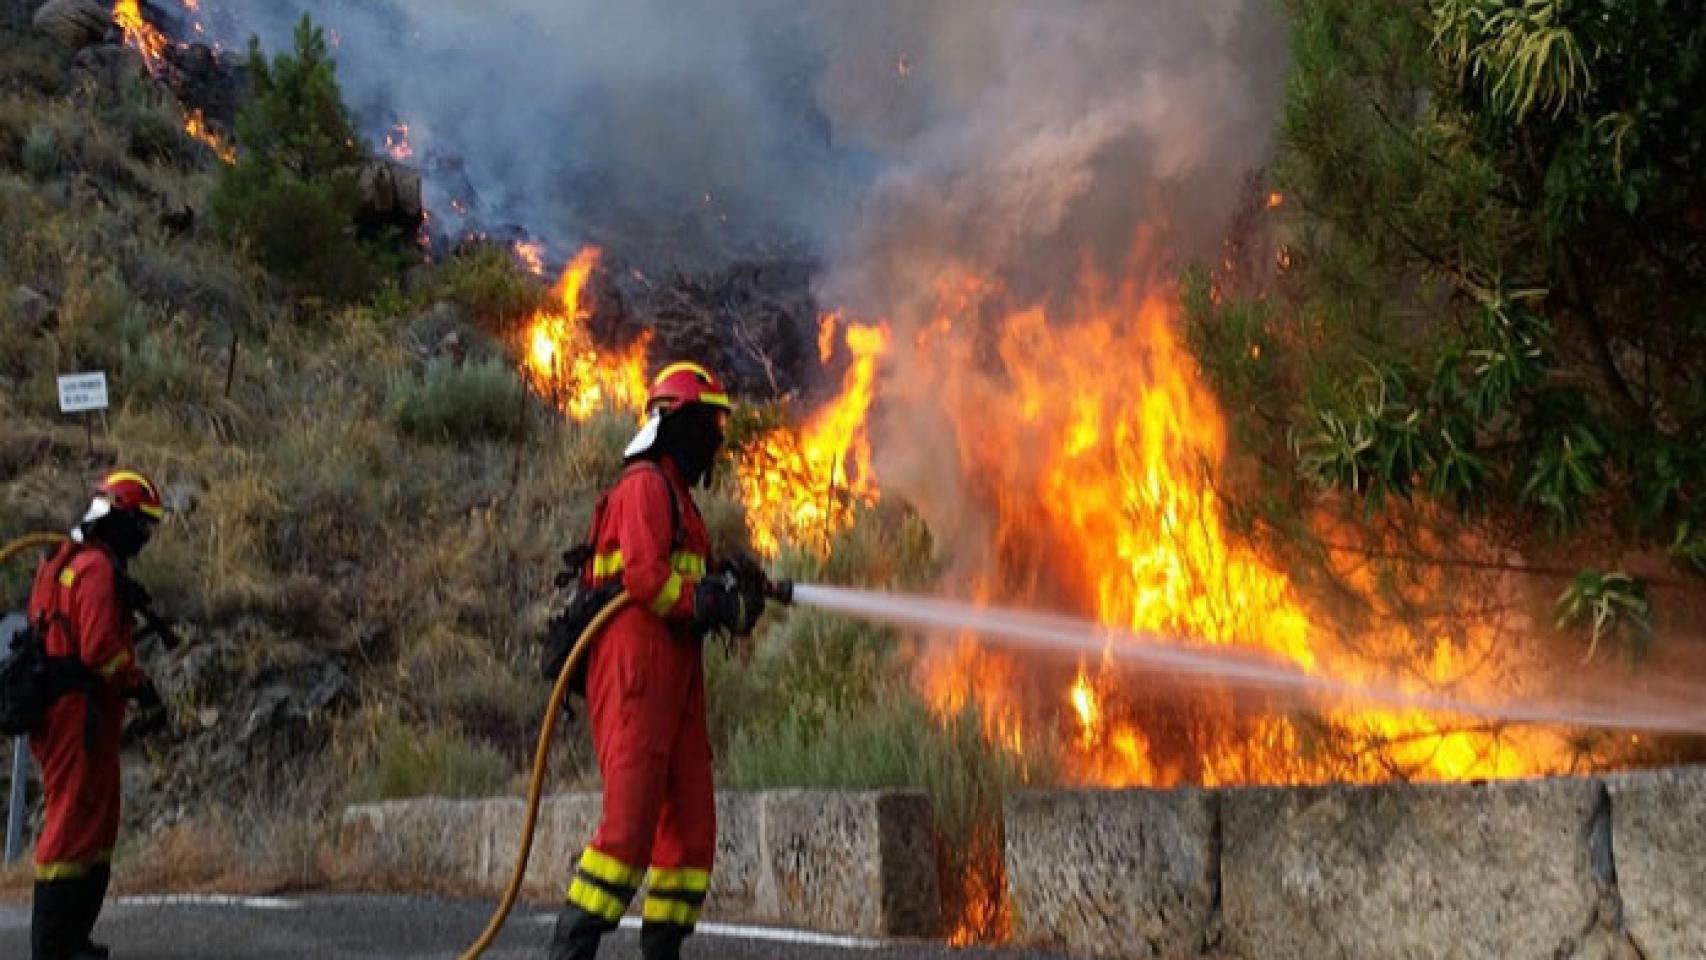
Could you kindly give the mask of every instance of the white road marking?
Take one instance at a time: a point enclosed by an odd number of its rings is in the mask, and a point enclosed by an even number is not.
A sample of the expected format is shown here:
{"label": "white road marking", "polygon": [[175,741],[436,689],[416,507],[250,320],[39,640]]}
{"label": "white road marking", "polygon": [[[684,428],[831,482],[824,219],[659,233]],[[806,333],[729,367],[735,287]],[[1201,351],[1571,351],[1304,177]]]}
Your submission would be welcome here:
{"label": "white road marking", "polygon": [[116,898],[113,902],[114,907],[204,906],[273,911],[294,910],[301,906],[300,902],[279,898],[208,894],[168,894],[166,895],[128,896]]}
{"label": "white road marking", "polygon": [[[696,925],[696,932],[705,935],[757,941],[776,942],[854,950],[869,950],[878,949],[891,945],[881,940],[841,935],[826,934],[794,929],[716,922],[701,922]],[[640,917],[625,916],[620,923],[624,929],[637,930],[643,925]],[[557,916],[550,914],[537,916],[534,921],[542,925],[556,923]]]}

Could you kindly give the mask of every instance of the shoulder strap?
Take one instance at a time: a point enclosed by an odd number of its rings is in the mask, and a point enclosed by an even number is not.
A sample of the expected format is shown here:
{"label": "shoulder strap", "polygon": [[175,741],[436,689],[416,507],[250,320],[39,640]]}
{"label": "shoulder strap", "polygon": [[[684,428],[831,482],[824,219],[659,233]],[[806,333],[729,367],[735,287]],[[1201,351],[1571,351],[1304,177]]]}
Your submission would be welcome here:
{"label": "shoulder strap", "polygon": [[674,482],[657,462],[652,460],[640,460],[635,463],[646,465],[650,470],[655,472],[663,479],[670,494],[672,543],[672,549],[679,549],[684,539],[684,534],[681,521],[681,506],[678,499],[679,495]]}

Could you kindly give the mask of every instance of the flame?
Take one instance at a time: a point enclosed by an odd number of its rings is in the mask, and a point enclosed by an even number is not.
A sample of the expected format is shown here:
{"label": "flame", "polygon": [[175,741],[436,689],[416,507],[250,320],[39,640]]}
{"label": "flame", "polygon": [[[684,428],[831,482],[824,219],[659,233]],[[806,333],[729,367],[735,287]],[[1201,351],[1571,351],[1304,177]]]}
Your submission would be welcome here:
{"label": "flame", "polygon": [[384,149],[387,155],[392,159],[399,162],[405,162],[413,158],[414,153],[410,140],[410,128],[407,123],[399,121],[386,132]]}
{"label": "flame", "polygon": [[[1312,612],[1284,573],[1230,535],[1226,506],[1216,490],[1226,460],[1226,423],[1176,337],[1169,297],[1088,277],[1070,309],[1004,307],[999,286],[976,278],[952,278],[939,284],[939,309],[919,337],[917,380],[957,427],[962,490],[994,513],[989,569],[974,591],[1006,605],[1063,605],[1087,611],[1107,626],[1265,651],[1309,671],[1361,682],[1398,678],[1418,690],[1494,693],[1523,667],[1520,654],[1503,652],[1495,623],[1471,624],[1458,635],[1423,636],[1399,627],[1366,631],[1349,643],[1328,619]],[[1293,716],[1213,688],[1161,698],[1108,663],[1038,691],[1038,671],[962,637],[926,661],[922,688],[944,714],[977,703],[992,741],[1014,747],[1059,732],[1071,777],[1086,784],[1155,786],[1510,777],[1567,769],[1572,759],[1555,731],[1489,729],[1423,713],[1333,704],[1308,717]],[[992,342],[999,372],[990,375]],[[1369,573],[1361,587],[1374,595]]]}
{"label": "flame", "polygon": [[193,109],[186,114],[184,129],[188,135],[206,145],[226,164],[236,164],[236,150],[207,124],[201,109]]}
{"label": "flame", "polygon": [[167,37],[144,19],[141,12],[139,0],[116,0],[112,13],[115,23],[121,28],[125,43],[141,53],[150,76],[158,76],[166,68],[165,53],[170,42]]}
{"label": "flame", "polygon": [[512,248],[512,252],[519,262],[531,273],[537,276],[544,276],[545,272],[544,255],[545,250],[543,244],[538,242],[517,241]]}
{"label": "flame", "polygon": [[[743,451],[738,466],[738,480],[752,546],[762,556],[773,559],[785,542],[824,552],[835,535],[852,524],[857,504],[873,499],[877,488],[865,422],[874,398],[878,363],[890,347],[890,332],[885,324],[846,323],[842,338],[852,358],[839,394],[801,428],[781,427],[756,440]],[[836,333],[843,320],[832,312],[820,320],[820,349],[832,357]]]}
{"label": "flame", "polygon": [[1273,191],[1268,194],[1266,203],[1267,209],[1274,209],[1283,205],[1285,201],[1285,197],[1283,193],[1277,191]]}
{"label": "flame", "polygon": [[559,306],[538,311],[522,331],[525,373],[537,393],[548,398],[574,420],[583,421],[604,408],[639,411],[643,407],[647,389],[646,371],[649,337],[645,336],[618,350],[596,346],[588,326],[592,310],[582,302],[586,285],[599,263],[600,250],[586,246],[567,264],[552,294]]}

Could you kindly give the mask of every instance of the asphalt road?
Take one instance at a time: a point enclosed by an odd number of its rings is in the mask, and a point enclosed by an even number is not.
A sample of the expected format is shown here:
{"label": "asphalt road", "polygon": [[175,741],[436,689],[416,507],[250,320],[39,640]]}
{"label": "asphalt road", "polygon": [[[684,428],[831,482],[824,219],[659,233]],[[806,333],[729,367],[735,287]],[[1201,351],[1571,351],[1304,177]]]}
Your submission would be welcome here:
{"label": "asphalt road", "polygon": [[[396,896],[319,895],[281,898],[233,898],[212,902],[204,898],[123,898],[108,903],[94,938],[111,946],[114,960],[398,960],[409,958],[453,960],[483,928],[492,908],[491,902]],[[1052,955],[1014,951],[951,950],[939,944],[881,943],[851,938],[822,938],[817,942],[790,942],[803,935],[795,931],[706,925],[683,952],[689,960],[779,958],[790,960],[921,960],[952,957],[968,960],[1059,960]],[[519,906],[499,940],[484,956],[490,960],[543,960],[555,911]],[[0,904],[0,958],[28,958],[29,904]],[[609,937],[599,956],[613,960],[639,957],[636,931],[625,929]]]}

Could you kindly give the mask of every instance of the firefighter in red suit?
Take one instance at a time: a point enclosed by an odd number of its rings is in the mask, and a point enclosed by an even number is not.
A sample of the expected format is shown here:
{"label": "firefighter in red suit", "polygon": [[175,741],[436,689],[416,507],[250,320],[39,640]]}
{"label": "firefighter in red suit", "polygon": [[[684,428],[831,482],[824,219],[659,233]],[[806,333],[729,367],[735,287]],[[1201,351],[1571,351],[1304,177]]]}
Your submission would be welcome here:
{"label": "firefighter in red suit", "polygon": [[764,607],[763,578],[749,559],[709,568],[710,536],[688,491],[709,476],[731,405],[726,391],[714,375],[695,363],[677,363],[659,372],[648,395],[648,419],[625,453],[625,471],[595,512],[592,538],[595,554],[586,575],[594,587],[619,581],[631,600],[592,647],[587,677],[587,700],[596,753],[604,782],[602,820],[580,860],[550,947],[549,960],[592,960],[602,936],[616,926],[644,881],[641,945],[646,960],[674,960],[696,924],[710,882],[716,827],[701,648],[704,633],[719,629],[747,635]]}
{"label": "firefighter in red suit", "polygon": [[104,477],[89,508],[67,543],[38,570],[29,604],[29,616],[42,630],[47,655],[80,660],[79,685],[54,699],[31,739],[31,751],[41,771],[46,810],[37,846],[32,918],[33,960],[91,960],[107,957],[107,950],[89,940],[110,881],[110,864],[120,821],[120,742],[127,700],[135,700],[150,718],[164,717],[158,694],[137,661],[133,608],[146,601],[125,573],[126,564],[144,547],[164,510],[155,484],[136,471],[119,470]]}

